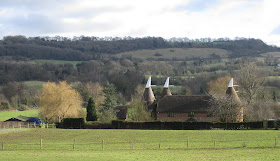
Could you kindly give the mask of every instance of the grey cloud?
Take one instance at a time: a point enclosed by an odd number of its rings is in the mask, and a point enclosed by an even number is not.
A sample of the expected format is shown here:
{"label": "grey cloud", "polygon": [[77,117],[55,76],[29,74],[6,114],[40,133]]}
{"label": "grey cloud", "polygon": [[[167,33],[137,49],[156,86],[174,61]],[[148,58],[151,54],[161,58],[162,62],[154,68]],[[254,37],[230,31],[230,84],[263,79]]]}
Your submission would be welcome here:
{"label": "grey cloud", "polygon": [[0,8],[25,8],[34,10],[35,9],[41,10],[47,8],[52,8],[65,4],[74,2],[76,0],[0,0],[1,7]]}
{"label": "grey cloud", "polygon": [[48,17],[44,15],[40,14],[29,14],[28,17],[21,16],[19,15],[15,17],[11,18],[3,18],[0,20],[0,24],[1,24],[11,31],[18,32],[22,32],[22,34],[27,33],[36,33],[38,34],[43,33],[47,33],[58,32],[63,31],[63,26],[61,22],[57,19],[53,17]]}

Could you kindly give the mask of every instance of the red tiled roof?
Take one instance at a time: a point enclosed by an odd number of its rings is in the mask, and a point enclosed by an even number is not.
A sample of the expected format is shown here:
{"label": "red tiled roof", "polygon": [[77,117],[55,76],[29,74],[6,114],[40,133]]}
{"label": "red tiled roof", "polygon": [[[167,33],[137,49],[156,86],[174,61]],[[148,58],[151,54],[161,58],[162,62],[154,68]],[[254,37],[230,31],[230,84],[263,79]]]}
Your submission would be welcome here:
{"label": "red tiled roof", "polygon": [[160,112],[206,112],[209,107],[210,107],[209,102],[209,100],[212,98],[208,96],[164,96],[157,104],[157,111]]}

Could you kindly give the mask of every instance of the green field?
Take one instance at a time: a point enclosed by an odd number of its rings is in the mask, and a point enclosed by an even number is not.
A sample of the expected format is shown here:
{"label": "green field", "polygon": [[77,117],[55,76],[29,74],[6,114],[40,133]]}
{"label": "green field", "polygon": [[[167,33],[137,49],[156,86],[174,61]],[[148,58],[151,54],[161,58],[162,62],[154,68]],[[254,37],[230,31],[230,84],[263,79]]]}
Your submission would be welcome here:
{"label": "green field", "polygon": [[25,81],[24,84],[30,89],[39,89],[40,90],[41,89],[43,84],[48,82],[38,81]]}
{"label": "green field", "polygon": [[280,55],[280,52],[268,52],[260,55],[264,57],[270,56],[273,57],[278,57],[279,59]]}
{"label": "green field", "polygon": [[[280,159],[279,147],[280,149],[279,131],[259,130],[236,131],[214,130],[123,130],[109,130],[97,129],[93,130],[83,129],[34,129],[25,131],[0,134],[1,142],[4,142],[4,151],[1,151],[0,160],[9,160],[13,159],[24,160],[104,160],[274,160]],[[275,148],[275,137],[278,144]],[[39,145],[42,138],[42,146]],[[102,145],[103,139],[105,144]],[[245,141],[246,146],[243,146]]]}
{"label": "green field", "polygon": [[15,117],[19,115],[30,117],[38,117],[40,111],[38,110],[31,110],[27,111],[14,111],[0,112],[0,121],[4,121],[13,117]]}
{"label": "green field", "polygon": [[71,64],[75,66],[78,64],[79,64],[84,61],[72,61],[58,60],[35,60],[32,62],[39,63],[45,63],[60,64]]}
{"label": "green field", "polygon": [[173,58],[176,58],[177,60],[181,60],[197,58],[211,58],[211,55],[214,54],[218,55],[222,58],[227,58],[230,54],[230,52],[226,50],[213,48],[190,48],[186,49],[182,48],[167,48],[167,49],[147,50],[140,50],[127,52],[116,54],[115,57],[119,58],[124,57],[128,57],[144,59],[152,58],[156,60],[163,59],[173,60]]}

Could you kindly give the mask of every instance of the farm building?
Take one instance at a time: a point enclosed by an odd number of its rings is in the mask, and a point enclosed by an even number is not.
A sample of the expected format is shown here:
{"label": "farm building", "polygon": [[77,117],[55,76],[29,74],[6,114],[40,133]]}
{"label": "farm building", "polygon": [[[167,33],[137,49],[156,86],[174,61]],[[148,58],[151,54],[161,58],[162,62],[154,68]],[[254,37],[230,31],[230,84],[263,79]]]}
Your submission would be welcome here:
{"label": "farm building", "polygon": [[[209,115],[210,101],[211,97],[206,95],[202,96],[192,96],[176,95],[172,95],[172,94],[169,88],[169,77],[166,81],[162,93],[162,98],[159,100],[151,99],[154,95],[151,86],[151,78],[149,78],[146,87],[144,95],[144,99],[148,106],[148,109],[152,111],[152,116],[155,120],[166,121],[220,121],[220,118]],[[235,101],[240,101],[233,86],[233,80],[231,80],[227,90],[226,94],[232,95]],[[238,107],[240,112],[236,121],[238,122],[243,121],[243,108]]]}
{"label": "farm building", "polygon": [[19,116],[14,117],[9,119],[3,122],[6,122],[15,121],[20,122],[26,122],[39,124],[43,122],[41,121],[40,117],[28,117],[19,115]]}
{"label": "farm building", "polygon": [[29,117],[18,115],[20,116],[13,117],[5,121],[1,121],[0,124],[0,128],[7,128],[18,127],[16,128],[20,127],[27,126],[30,124],[35,125],[33,126],[38,125],[42,123],[41,119],[38,117]]}
{"label": "farm building", "polygon": [[114,111],[116,112],[116,116],[118,120],[126,120],[128,117],[128,106],[124,105],[120,106],[118,106],[114,107]]}

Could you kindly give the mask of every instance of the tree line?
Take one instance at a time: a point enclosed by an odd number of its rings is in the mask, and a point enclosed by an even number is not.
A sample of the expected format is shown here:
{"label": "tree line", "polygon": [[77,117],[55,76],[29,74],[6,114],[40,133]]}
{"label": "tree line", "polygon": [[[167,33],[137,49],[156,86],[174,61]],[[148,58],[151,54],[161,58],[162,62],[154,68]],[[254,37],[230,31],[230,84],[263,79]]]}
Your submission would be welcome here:
{"label": "tree line", "polygon": [[122,39],[120,38],[112,38],[110,39],[102,38],[82,37],[78,39],[59,38],[51,39],[42,37],[33,37],[27,38],[23,36],[7,36],[2,40],[0,40],[0,56],[8,56],[13,57],[16,59],[24,60],[29,59],[38,59],[71,60],[69,61],[78,60],[97,60],[104,59],[104,56],[108,56],[123,52],[147,49],[177,48],[218,48],[231,51],[230,57],[251,56],[256,56],[264,52],[279,51],[279,48],[267,45],[261,40],[257,39],[238,39],[234,40],[222,39],[218,39],[214,41],[190,41],[172,41],[166,40],[160,37],[129,38]]}

